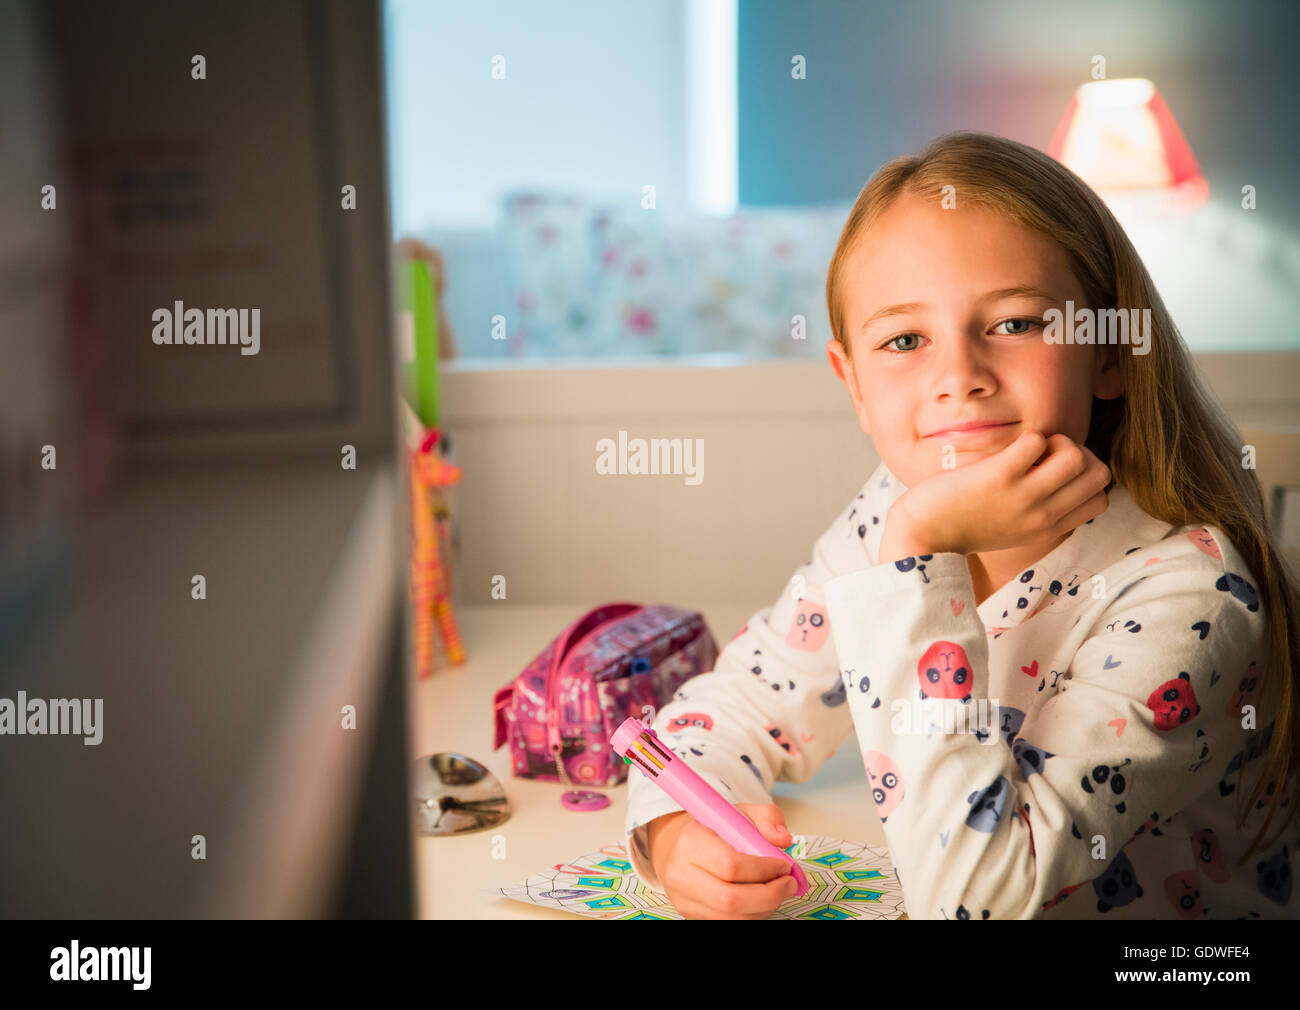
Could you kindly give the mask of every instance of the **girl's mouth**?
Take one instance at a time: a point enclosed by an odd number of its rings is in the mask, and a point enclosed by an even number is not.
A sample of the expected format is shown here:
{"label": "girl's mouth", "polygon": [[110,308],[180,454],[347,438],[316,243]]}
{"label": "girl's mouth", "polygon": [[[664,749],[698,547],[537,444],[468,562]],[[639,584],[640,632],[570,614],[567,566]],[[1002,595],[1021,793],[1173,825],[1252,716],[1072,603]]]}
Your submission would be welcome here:
{"label": "girl's mouth", "polygon": [[948,429],[933,433],[927,437],[934,438],[938,437],[959,439],[964,438],[975,438],[1019,423],[1012,421],[1010,422],[993,422],[975,427],[970,427],[955,429]]}

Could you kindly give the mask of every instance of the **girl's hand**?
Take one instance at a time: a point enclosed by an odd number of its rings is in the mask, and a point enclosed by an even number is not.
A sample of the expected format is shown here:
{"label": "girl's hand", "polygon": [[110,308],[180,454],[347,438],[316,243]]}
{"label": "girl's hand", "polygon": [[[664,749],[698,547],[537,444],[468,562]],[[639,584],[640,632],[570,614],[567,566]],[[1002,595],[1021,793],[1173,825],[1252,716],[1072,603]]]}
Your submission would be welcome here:
{"label": "girl's hand", "polygon": [[[674,907],[688,919],[766,919],[799,888],[785,859],[750,855],[736,850],[717,834],[682,810],[651,820],[647,833],[652,865]],[[739,804],[735,807],[758,827],[764,838],[781,849],[790,846],[792,839],[785,827],[783,812],[774,804]]]}
{"label": "girl's hand", "polygon": [[921,553],[959,553],[964,555],[1003,549],[1043,540],[1056,539],[1106,510],[1109,501],[1103,489],[1110,481],[1110,469],[1089,450],[1061,433],[1047,437],[1029,428],[1003,450],[977,462],[952,470],[944,470],[912,486],[890,506],[878,564]]}

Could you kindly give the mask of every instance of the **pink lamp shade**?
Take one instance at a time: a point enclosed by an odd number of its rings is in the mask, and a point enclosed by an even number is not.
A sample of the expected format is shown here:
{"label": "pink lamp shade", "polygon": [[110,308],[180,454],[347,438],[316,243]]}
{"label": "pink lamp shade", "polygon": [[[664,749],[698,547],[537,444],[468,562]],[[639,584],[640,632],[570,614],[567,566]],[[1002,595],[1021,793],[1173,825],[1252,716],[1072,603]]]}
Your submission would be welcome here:
{"label": "pink lamp shade", "polygon": [[1150,79],[1131,78],[1090,82],[1078,88],[1054,134],[1047,153],[1071,169],[1100,194],[1143,191],[1158,194],[1179,210],[1191,210],[1203,204],[1208,195],[1208,184],[1172,114]]}

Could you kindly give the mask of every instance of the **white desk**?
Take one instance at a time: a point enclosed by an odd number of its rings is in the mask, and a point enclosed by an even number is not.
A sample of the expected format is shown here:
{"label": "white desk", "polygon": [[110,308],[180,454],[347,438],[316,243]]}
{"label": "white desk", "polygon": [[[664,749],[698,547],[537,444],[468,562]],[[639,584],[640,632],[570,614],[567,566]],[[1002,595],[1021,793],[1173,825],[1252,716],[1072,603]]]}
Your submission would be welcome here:
{"label": "white desk", "polygon": [[[561,807],[562,785],[513,777],[508,744],[493,752],[492,695],[521,671],[566,625],[590,608],[582,606],[529,606],[501,603],[459,608],[457,615],[468,659],[461,667],[447,666],[441,656],[433,675],[421,682],[409,673],[412,758],[440,751],[457,751],[484,763],[502,782],[511,805],[512,817],[498,828],[456,836],[415,838],[415,880],[418,917],[445,919],[577,919],[574,915],[480,893],[484,887],[514,884],[546,868],[623,838],[626,784],[610,791],[611,806],[596,812],[573,812]],[[809,783],[777,783],[773,793],[793,833],[824,834],[884,846],[883,830],[872,803],[856,741],[852,734]],[[763,602],[709,606],[680,601],[702,610],[720,650]],[[493,835],[505,836],[505,859],[493,859]]]}

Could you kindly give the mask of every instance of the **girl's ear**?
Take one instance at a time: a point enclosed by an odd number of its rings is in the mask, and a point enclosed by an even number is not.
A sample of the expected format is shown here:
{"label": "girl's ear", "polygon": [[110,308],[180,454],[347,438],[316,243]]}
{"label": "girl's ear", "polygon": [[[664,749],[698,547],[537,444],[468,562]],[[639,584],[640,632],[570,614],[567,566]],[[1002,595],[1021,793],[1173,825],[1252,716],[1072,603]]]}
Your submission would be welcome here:
{"label": "girl's ear", "polygon": [[1095,364],[1093,376],[1093,395],[1102,400],[1114,399],[1124,393],[1123,377],[1119,368],[1118,356],[1121,351],[1120,345],[1110,344],[1095,344]]}
{"label": "girl's ear", "polygon": [[833,370],[848,391],[862,431],[867,435],[871,435],[870,425],[865,407],[857,383],[852,363],[848,358],[839,342],[832,337],[826,344],[827,356]]}

